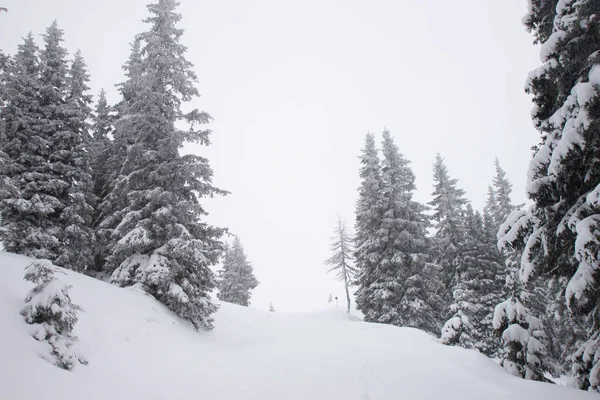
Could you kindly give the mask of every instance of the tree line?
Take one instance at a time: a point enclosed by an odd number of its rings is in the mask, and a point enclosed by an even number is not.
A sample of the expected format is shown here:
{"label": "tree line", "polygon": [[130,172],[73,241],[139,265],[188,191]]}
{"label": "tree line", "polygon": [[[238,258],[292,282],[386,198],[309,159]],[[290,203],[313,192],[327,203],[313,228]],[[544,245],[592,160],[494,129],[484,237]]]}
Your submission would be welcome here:
{"label": "tree line", "polygon": [[[0,53],[0,238],[6,251],[46,260],[54,265],[108,279],[119,287],[138,285],[198,329],[211,329],[216,308],[209,293],[219,285],[222,299],[248,305],[249,293],[258,283],[237,238],[230,250],[221,239],[227,230],[207,224],[201,199],[228,194],[212,184],[212,172],[208,159],[195,155],[181,155],[179,151],[186,141],[209,146],[211,131],[205,127],[211,120],[210,115],[200,110],[183,111],[184,106],[199,95],[193,65],[185,58],[186,48],[179,42],[184,31],[177,26],[182,16],[176,12],[176,0],[160,0],[148,5],[147,30],[135,36],[129,58],[124,65],[125,80],[117,85],[121,101],[110,106],[102,90],[94,106],[89,86],[90,78],[82,53],[78,50],[71,59],[63,43],[63,33],[56,21],[47,28],[40,49],[32,33],[26,35],[13,57]],[[218,279],[211,269],[225,253],[225,270]],[[40,267],[31,271],[46,271]]]}

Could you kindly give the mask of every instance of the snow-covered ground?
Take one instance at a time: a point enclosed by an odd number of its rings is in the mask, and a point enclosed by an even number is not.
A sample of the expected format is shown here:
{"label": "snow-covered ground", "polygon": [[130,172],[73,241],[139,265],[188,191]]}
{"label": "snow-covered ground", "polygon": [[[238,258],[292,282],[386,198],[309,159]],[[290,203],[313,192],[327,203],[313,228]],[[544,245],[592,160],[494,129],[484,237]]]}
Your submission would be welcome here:
{"label": "snow-covered ground", "polygon": [[195,332],[149,296],[134,289],[124,289],[72,272],[60,277],[74,286],[70,291],[73,302],[84,307],[74,333],[80,338],[79,348],[90,362],[70,372],[59,369],[37,356],[43,347],[28,335],[28,327],[19,313],[30,284],[22,279],[24,269],[30,259],[0,252],[0,399],[13,400],[37,399],[52,400],[187,399],[334,400],[371,399],[516,400],[593,399],[596,395],[558,386],[521,380],[506,373],[496,364],[476,352],[440,345],[425,333],[412,329],[365,323],[335,310],[310,313],[271,313],[223,303],[216,316],[215,329],[210,332]]}

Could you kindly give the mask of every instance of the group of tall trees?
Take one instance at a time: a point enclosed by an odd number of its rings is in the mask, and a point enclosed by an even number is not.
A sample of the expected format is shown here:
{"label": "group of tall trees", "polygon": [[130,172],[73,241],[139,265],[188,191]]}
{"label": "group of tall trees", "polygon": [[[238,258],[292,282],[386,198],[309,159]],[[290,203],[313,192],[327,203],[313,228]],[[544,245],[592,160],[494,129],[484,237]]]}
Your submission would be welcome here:
{"label": "group of tall trees", "polygon": [[[482,212],[473,210],[456,180],[450,177],[441,157],[437,157],[434,166],[434,198],[429,204],[432,216],[423,212],[425,206],[413,202],[414,177],[406,161],[391,140],[389,132],[384,132],[380,161],[372,134],[368,134],[361,159],[359,198],[356,208],[357,307],[363,311],[366,320],[420,328],[436,334],[441,326],[441,342],[477,349],[488,356],[498,357],[509,372],[528,379],[548,380],[549,376],[564,373],[573,375],[575,385],[584,390],[600,391],[600,205],[600,39],[599,0],[530,0],[524,23],[541,47],[541,66],[528,75],[526,91],[534,97],[533,122],[541,135],[528,171],[527,195],[534,204],[527,208],[517,207],[510,200],[511,186],[496,159],[496,175],[488,190],[488,199]],[[435,234],[425,235],[430,222]],[[422,292],[428,296],[410,296]]]}
{"label": "group of tall trees", "polygon": [[[550,354],[553,347],[565,346],[562,341],[576,329],[564,329],[551,342],[544,333],[542,321],[548,321],[548,329],[559,330],[553,312],[557,310],[555,299],[556,285],[552,291],[524,286],[516,274],[517,252],[512,250],[500,251],[497,245],[497,232],[517,208],[511,201],[512,186],[498,160],[494,161],[495,175],[488,188],[486,204],[481,212],[473,209],[456,179],[451,177],[442,157],[438,154],[433,165],[433,186],[432,199],[427,205],[416,202],[413,198],[415,177],[406,158],[401,154],[388,130],[382,134],[381,153],[376,147],[374,135],[367,134],[361,160],[359,197],[356,207],[355,265],[357,272],[354,282],[357,286],[356,298],[357,308],[363,312],[367,321],[419,328],[440,337],[442,343],[475,349],[490,357],[500,358],[506,369],[517,375],[531,379],[545,380],[545,372],[557,373],[556,366],[568,364],[558,353]],[[541,301],[532,301],[533,296],[543,296]]]}
{"label": "group of tall trees", "polygon": [[7,251],[48,260],[56,265],[79,271],[98,271],[110,274],[112,282],[120,286],[139,285],[198,329],[210,329],[215,307],[209,293],[217,283],[210,267],[216,264],[224,248],[220,238],[225,231],[204,222],[206,212],[200,202],[203,197],[226,194],[211,183],[212,172],[207,159],[193,155],[181,155],[179,151],[185,141],[209,145],[210,130],[204,128],[211,116],[197,110],[183,111],[183,104],[198,96],[192,64],[185,58],[186,49],[180,42],[183,31],[176,26],[181,18],[176,11],[176,0],[160,0],[148,6],[147,30],[135,36],[130,57],[124,67],[126,78],[119,86],[121,101],[111,108],[102,92],[93,112],[88,84],[90,80],[82,54],[78,51],[71,60],[63,44],[63,32],[55,22],[45,31],[43,48],[39,49],[32,34],[28,34],[13,57],[1,56],[0,161],[0,185],[1,239]]}

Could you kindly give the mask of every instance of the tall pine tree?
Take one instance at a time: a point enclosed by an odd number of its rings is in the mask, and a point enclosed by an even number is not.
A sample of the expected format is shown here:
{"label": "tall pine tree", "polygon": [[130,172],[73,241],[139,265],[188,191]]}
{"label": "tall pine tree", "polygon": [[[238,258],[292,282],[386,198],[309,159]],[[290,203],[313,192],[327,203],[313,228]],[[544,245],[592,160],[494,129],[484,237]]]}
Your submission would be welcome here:
{"label": "tall pine tree", "polygon": [[448,301],[451,296],[452,287],[456,282],[456,272],[462,262],[461,257],[461,247],[465,239],[464,220],[464,208],[466,204],[463,190],[457,187],[458,180],[450,177],[443,158],[438,152],[433,168],[433,177],[434,183],[433,200],[429,203],[433,210],[433,220],[436,231],[434,235],[433,252],[436,262],[443,268],[443,279],[447,289],[446,297]]}
{"label": "tall pine tree", "polygon": [[[189,320],[196,329],[211,329],[213,320],[211,315],[216,309],[210,298],[210,292],[215,286],[215,277],[210,267],[216,264],[223,247],[220,240],[223,230],[201,221],[206,212],[199,202],[201,198],[225,193],[211,185],[212,171],[206,159],[193,155],[182,156],[179,151],[183,144],[189,141],[207,145],[210,132],[200,127],[211,119],[208,114],[194,110],[184,114],[182,104],[198,96],[192,65],[185,57],[186,48],[179,42],[184,31],[176,26],[182,17],[174,11],[179,3],[173,0],[160,0],[147,6],[151,16],[143,21],[151,26],[148,30],[138,35],[139,54],[132,54],[133,67],[129,69],[128,81],[121,87],[125,98],[120,106],[119,117],[114,126],[126,150],[124,161],[103,207],[108,204],[117,211],[111,215],[104,214],[105,218],[99,226],[109,232],[109,256],[106,264],[114,270],[111,281],[120,286],[139,284],[181,317]],[[188,123],[189,129],[185,130],[178,128],[178,122]]]}
{"label": "tall pine tree", "polygon": [[363,312],[365,320],[371,322],[377,321],[379,317],[378,304],[380,300],[376,294],[375,286],[378,278],[377,273],[383,247],[383,243],[379,237],[383,212],[383,181],[382,181],[380,160],[377,152],[374,135],[367,132],[364,148],[360,157],[361,167],[359,173],[361,181],[358,200],[356,204],[355,241],[355,265],[358,271],[355,280],[358,287],[355,299],[358,309]]}
{"label": "tall pine tree", "polygon": [[91,116],[91,97],[88,86],[89,76],[85,62],[80,51],[77,51],[71,64],[66,83],[67,87],[63,110],[64,116],[63,135],[69,135],[70,144],[65,145],[65,156],[62,160],[66,165],[68,184],[68,195],[65,201],[66,205],[61,215],[63,226],[61,253],[55,263],[75,269],[87,269],[92,266],[93,256],[92,244],[93,240],[92,222],[93,212],[96,200],[93,194],[91,162],[92,150],[92,143],[88,121]]}

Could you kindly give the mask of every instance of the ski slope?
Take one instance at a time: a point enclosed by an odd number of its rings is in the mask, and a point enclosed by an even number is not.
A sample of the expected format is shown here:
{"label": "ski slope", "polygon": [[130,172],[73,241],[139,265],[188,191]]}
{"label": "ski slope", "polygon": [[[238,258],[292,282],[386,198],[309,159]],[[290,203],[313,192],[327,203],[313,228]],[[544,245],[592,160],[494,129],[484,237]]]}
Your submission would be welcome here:
{"label": "ski slope", "polygon": [[22,279],[24,267],[31,261],[27,258],[0,252],[0,400],[97,400],[144,399],[303,400],[432,399],[455,400],[520,400],[596,399],[596,395],[554,385],[521,380],[506,373],[498,365],[475,352],[441,345],[425,333],[414,329],[365,323],[335,310],[312,313],[270,313],[223,303],[216,316],[215,329],[210,332],[195,332],[152,298],[136,289],[124,289],[69,271],[60,278],[73,285],[70,298],[84,309],[75,330],[80,340],[79,348],[89,361],[89,365],[76,367],[74,371],[64,371],[41,359],[38,354],[43,349],[28,333],[28,327],[19,313],[30,284]]}

